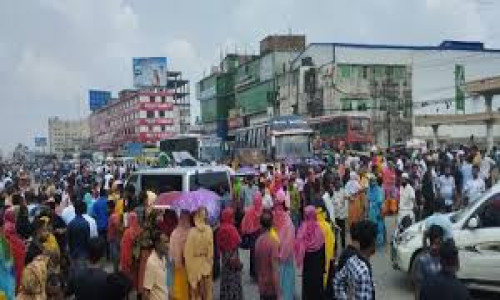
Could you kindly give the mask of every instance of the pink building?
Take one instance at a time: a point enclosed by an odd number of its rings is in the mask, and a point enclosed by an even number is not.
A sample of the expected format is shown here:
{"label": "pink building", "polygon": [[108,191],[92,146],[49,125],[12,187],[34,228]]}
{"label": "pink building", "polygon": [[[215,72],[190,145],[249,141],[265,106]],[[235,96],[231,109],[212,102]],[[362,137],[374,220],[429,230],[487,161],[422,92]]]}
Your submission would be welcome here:
{"label": "pink building", "polygon": [[90,116],[89,120],[92,145],[95,150],[107,152],[115,152],[121,150],[126,143],[137,142],[146,145],[155,145],[161,140],[186,131],[189,125],[190,114],[189,109],[189,91],[181,91],[166,88],[168,89],[136,90],[124,90],[119,93],[119,97],[113,100],[107,105],[93,112]]}

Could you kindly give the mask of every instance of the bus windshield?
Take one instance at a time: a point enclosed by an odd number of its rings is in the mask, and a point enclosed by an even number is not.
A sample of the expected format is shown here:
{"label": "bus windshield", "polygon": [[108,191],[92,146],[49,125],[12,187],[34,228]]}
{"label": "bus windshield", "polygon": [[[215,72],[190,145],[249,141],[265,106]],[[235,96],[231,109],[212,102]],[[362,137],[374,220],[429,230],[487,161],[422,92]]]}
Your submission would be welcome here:
{"label": "bus windshield", "polygon": [[310,144],[310,139],[309,135],[282,135],[280,136],[276,136],[276,151],[275,155],[277,158],[296,157],[308,157],[312,156]]}
{"label": "bus windshield", "polygon": [[365,118],[352,118],[350,121],[350,129],[354,131],[364,133],[368,133],[370,129],[370,124],[369,119]]}

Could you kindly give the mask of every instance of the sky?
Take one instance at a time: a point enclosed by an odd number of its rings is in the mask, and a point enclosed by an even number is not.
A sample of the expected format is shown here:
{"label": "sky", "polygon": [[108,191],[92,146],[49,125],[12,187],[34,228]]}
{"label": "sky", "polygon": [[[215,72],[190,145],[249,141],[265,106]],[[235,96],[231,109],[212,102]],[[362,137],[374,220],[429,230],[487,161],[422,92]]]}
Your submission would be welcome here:
{"label": "sky", "polygon": [[185,77],[193,81],[191,100],[196,112],[198,107],[194,93],[194,83],[208,73],[212,65],[217,65],[220,55],[227,52],[257,53],[260,40],[269,34],[305,34],[308,42],[340,42],[418,45],[436,45],[445,39],[483,41],[488,48],[500,48],[500,33],[496,18],[500,13],[500,1],[491,0],[257,0],[18,0],[1,0],[0,8],[0,149],[11,151],[18,142],[33,146],[35,136],[47,136],[48,118],[55,115],[67,120],[89,115],[87,94],[89,89],[106,89],[114,92],[132,87],[132,57],[163,56],[168,57],[168,68],[183,71]]}

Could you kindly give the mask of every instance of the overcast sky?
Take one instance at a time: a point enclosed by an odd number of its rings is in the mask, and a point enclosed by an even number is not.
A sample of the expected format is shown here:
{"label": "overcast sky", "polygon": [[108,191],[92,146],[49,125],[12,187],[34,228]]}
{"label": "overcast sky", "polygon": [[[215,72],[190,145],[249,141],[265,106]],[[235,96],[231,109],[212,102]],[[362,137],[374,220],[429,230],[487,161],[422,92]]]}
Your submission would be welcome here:
{"label": "overcast sky", "polygon": [[[484,41],[487,47],[500,47],[500,30],[497,25],[500,12],[500,1],[493,0],[256,0],[28,0],[1,0],[0,8],[0,149],[11,150],[19,141],[32,147],[34,136],[47,136],[47,117],[77,118],[88,115],[87,92],[91,88],[112,90],[114,94],[121,89],[132,87],[131,58],[135,56],[167,56],[170,69],[182,70],[187,78],[195,82],[217,62],[221,51],[257,52],[260,40],[268,34],[293,32],[307,34],[307,42],[342,42],[426,45],[436,45],[444,39]],[[195,101],[195,94],[190,98]]]}

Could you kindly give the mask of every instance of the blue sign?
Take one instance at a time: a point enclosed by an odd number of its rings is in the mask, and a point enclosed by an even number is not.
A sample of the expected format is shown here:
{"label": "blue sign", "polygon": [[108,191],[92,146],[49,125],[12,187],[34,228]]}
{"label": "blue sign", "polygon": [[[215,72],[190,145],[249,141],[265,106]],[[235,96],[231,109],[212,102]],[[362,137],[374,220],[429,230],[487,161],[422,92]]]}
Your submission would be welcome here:
{"label": "blue sign", "polygon": [[43,147],[47,146],[47,137],[35,137],[35,146],[38,147]]}
{"label": "blue sign", "polygon": [[167,85],[167,57],[144,57],[142,58],[133,58],[133,83],[136,88],[147,87],[161,87]]}
{"label": "blue sign", "polygon": [[143,143],[131,142],[126,144],[125,145],[125,150],[127,154],[127,156],[132,157],[140,156],[142,153],[143,147]]}
{"label": "blue sign", "polygon": [[94,111],[108,104],[111,99],[111,92],[109,91],[95,90],[89,90],[89,106],[91,111]]}

